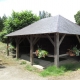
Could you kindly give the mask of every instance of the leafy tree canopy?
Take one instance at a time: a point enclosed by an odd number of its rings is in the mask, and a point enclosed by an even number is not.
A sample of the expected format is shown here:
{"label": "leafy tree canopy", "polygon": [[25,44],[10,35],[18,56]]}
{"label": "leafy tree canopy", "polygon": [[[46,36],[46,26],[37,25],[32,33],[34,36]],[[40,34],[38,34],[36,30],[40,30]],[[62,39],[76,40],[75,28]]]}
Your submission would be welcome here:
{"label": "leafy tree canopy", "polygon": [[11,15],[12,16],[7,17],[6,21],[5,19],[3,23],[4,25],[4,27],[1,33],[0,34],[0,40],[3,41],[4,41],[6,37],[5,36],[5,35],[10,33],[11,32],[18,30],[26,26],[27,26],[36,21],[39,20],[39,17],[35,15],[30,11],[26,11],[18,12],[13,11]]}
{"label": "leafy tree canopy", "polygon": [[75,20],[78,25],[80,25],[80,11],[78,11],[74,16]]}
{"label": "leafy tree canopy", "polygon": [[2,18],[0,16],[0,30],[1,32],[4,27],[4,22],[6,19],[7,18],[5,14]]}

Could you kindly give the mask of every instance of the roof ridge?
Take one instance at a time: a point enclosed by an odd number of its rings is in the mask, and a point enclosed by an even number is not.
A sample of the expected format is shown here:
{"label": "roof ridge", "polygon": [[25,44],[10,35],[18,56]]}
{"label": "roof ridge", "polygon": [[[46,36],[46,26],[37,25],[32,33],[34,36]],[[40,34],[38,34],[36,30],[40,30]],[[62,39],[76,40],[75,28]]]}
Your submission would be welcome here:
{"label": "roof ridge", "polygon": [[59,26],[59,19],[61,15],[56,16],[58,17],[57,20],[57,26],[56,29],[57,27],[56,32],[58,32]]}

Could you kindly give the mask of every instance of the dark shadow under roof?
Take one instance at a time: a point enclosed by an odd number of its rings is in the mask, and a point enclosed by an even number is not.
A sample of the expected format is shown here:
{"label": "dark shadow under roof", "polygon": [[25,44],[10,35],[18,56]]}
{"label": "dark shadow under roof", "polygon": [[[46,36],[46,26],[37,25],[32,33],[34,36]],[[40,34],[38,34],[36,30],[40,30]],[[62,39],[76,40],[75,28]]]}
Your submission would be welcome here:
{"label": "dark shadow under roof", "polygon": [[69,34],[73,34],[80,35],[80,26],[79,26],[76,24],[61,16],[62,15],[59,15],[55,16],[42,19],[38,21],[37,21],[34,23],[21,29],[11,33],[6,36],[13,36],[26,35],[40,34],[54,33],[60,33]]}

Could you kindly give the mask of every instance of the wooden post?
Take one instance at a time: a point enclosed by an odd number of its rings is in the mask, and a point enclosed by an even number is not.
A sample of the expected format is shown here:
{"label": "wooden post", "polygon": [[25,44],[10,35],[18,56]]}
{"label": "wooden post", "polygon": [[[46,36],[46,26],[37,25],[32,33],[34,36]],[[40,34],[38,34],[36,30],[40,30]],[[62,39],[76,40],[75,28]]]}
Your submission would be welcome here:
{"label": "wooden post", "polygon": [[7,40],[7,56],[9,56],[9,37]]}
{"label": "wooden post", "polygon": [[34,37],[30,36],[30,60],[32,66],[33,64],[33,38]]}
{"label": "wooden post", "polygon": [[19,56],[19,45],[17,41],[16,43],[16,57],[18,60]]}
{"label": "wooden post", "polygon": [[55,33],[54,36],[55,45],[54,48],[54,65],[57,67],[59,67],[59,33]]}
{"label": "wooden post", "polygon": [[19,44],[20,40],[17,36],[17,38],[15,38],[16,46],[16,57],[18,60],[19,56]]}

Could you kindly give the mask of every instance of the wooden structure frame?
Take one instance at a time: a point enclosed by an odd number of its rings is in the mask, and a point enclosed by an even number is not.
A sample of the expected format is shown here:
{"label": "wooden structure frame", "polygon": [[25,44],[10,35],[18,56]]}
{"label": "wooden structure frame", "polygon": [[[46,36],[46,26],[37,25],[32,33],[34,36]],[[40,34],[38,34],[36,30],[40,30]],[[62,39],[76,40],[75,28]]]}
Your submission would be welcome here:
{"label": "wooden structure frame", "polygon": [[[36,43],[40,39],[40,37],[47,37],[50,41],[54,47],[54,55],[48,55],[49,57],[54,57],[54,64],[56,66],[59,67],[59,57],[65,56],[69,54],[62,54],[62,55],[59,55],[59,48],[60,48],[60,46],[64,38],[65,38],[66,34],[63,34],[63,36],[61,37],[61,39],[59,37],[60,34],[59,33],[55,33],[54,36],[51,36],[49,34],[41,35],[38,37],[38,35],[37,35],[34,37],[34,35],[30,35],[30,36],[25,36],[28,40],[30,44],[30,62],[31,62],[31,64],[33,64],[33,49],[34,49],[34,46]],[[23,39],[24,39],[23,37],[20,36],[18,36],[15,38],[15,42],[16,42],[16,58],[19,58],[19,44],[22,42]],[[7,42],[7,55],[9,55],[8,45],[9,45],[9,43],[12,38],[8,38],[8,42]],[[76,36],[80,44],[80,39],[78,35],[75,36]],[[51,37],[54,37],[54,40]],[[11,39],[9,40],[9,39]],[[60,40],[59,39],[60,39]]]}

